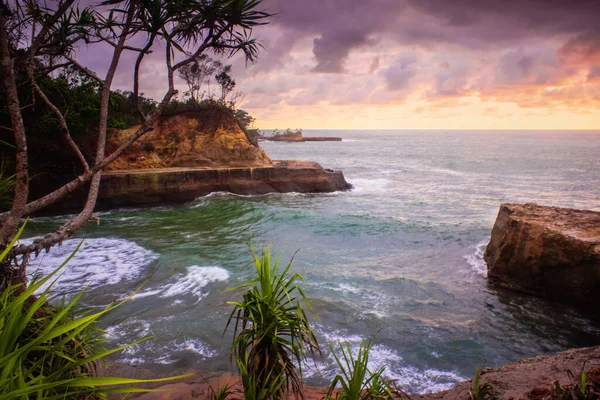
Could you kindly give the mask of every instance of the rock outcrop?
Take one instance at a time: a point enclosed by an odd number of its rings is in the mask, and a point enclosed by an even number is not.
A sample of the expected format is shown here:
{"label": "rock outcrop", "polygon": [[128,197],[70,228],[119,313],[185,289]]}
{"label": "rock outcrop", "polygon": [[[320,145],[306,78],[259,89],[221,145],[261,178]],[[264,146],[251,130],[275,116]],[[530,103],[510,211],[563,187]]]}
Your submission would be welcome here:
{"label": "rock outcrop", "polygon": [[[552,356],[542,356],[520,360],[513,363],[496,368],[487,368],[480,372],[480,384],[490,384],[500,394],[502,399],[528,399],[533,400],[552,399],[550,392],[555,382],[559,382],[562,387],[566,389],[571,388],[579,382],[579,375],[584,368],[589,381],[600,386],[600,372],[595,361],[600,357],[600,346],[568,350]],[[449,390],[420,396],[410,396],[414,400],[444,400],[467,399],[473,381],[466,381]]]}
{"label": "rock outcrop", "polygon": [[97,204],[99,209],[108,209],[118,207],[132,207],[182,203],[191,201],[198,197],[214,192],[222,191],[246,195],[256,195],[276,192],[283,193],[291,192],[312,193],[319,193],[346,190],[352,187],[345,180],[342,172],[325,169],[315,162],[287,161],[274,161],[272,166],[260,167],[204,168],[172,168],[124,171],[112,171],[104,173]]}
{"label": "rock outcrop", "polygon": [[259,141],[265,141],[288,142],[312,142],[316,141],[320,142],[325,141],[342,141],[341,137],[304,137],[301,131],[298,131],[292,134],[285,134],[274,136],[259,136],[255,138]]}
{"label": "rock outcrop", "polygon": [[502,204],[492,232],[491,239],[485,251],[484,258],[488,265],[488,278],[490,283],[515,290],[568,302],[597,312],[600,301],[600,212],[543,206],[532,204]]}
{"label": "rock outcrop", "polygon": [[[229,110],[218,108],[207,108],[196,111],[161,117],[153,130],[142,137],[131,146],[103,172],[96,208],[105,210],[117,207],[136,207],[183,203],[217,191],[224,191],[237,194],[252,195],[279,192],[323,193],[350,189],[341,171],[334,171],[322,168],[318,163],[306,161],[272,161],[260,146],[248,139]],[[44,210],[45,214],[77,212],[85,201],[87,193],[84,188],[71,193],[63,200]],[[117,147],[139,127],[133,127],[125,130],[112,130],[107,145],[107,153]],[[54,180],[45,179],[39,186],[43,195],[57,186]],[[68,182],[71,177],[59,177],[62,181]]]}
{"label": "rock outcrop", "polygon": [[[250,142],[230,111],[216,106],[196,111],[161,117],[152,131],[143,136],[127,149],[123,155],[108,166],[107,170],[122,170],[155,169],[177,167],[208,167],[212,168],[231,167],[266,167],[274,164],[261,147]],[[140,126],[135,126],[125,130],[111,130],[107,147],[109,151],[115,149]]]}
{"label": "rock outcrop", "polygon": [[[578,376],[572,377],[570,373],[577,375],[585,368],[588,382],[600,385],[600,369],[595,361],[600,359],[600,346],[568,350],[552,356],[542,356],[520,360],[497,368],[487,368],[480,372],[481,384],[489,383],[505,399],[525,399],[538,400],[550,398],[550,389],[557,380],[564,389],[572,388],[577,382]],[[133,394],[132,397],[141,400],[190,400],[200,398],[209,398],[210,387],[219,388],[227,385],[231,386],[232,398],[244,398],[239,376],[226,372],[194,371],[194,375],[168,384],[160,383],[142,384],[141,388],[161,388],[165,391],[143,394]],[[150,379],[168,377],[168,373],[131,366],[110,363],[108,369],[100,365],[98,373],[102,376],[118,376],[141,379]],[[410,395],[411,400],[444,400],[467,399],[472,381],[466,381],[449,390],[425,395]],[[322,400],[327,392],[327,387],[303,386],[304,400]],[[406,399],[398,395],[397,399]]]}

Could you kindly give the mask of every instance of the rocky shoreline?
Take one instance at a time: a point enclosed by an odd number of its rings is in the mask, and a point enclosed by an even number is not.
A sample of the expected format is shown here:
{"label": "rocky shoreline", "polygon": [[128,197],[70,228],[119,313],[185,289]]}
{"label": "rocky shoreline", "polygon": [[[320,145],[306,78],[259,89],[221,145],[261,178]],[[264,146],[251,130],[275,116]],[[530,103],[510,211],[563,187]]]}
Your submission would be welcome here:
{"label": "rocky shoreline", "polygon": [[171,168],[144,170],[110,171],[104,174],[97,205],[99,209],[107,209],[119,207],[135,207],[185,203],[214,192],[227,192],[242,195],[260,195],[270,193],[287,193],[291,192],[308,193],[323,193],[347,190],[351,188],[340,171],[325,169],[315,162],[290,161],[274,161],[272,166],[256,167],[212,168]]}
{"label": "rocky shoreline", "polygon": [[[590,381],[600,382],[600,346],[567,350],[551,356],[542,356],[520,360],[497,368],[487,368],[481,371],[481,384],[489,383],[500,393],[503,399],[532,399],[541,400],[550,394],[550,389],[555,382],[559,382],[563,388],[572,386],[577,383],[570,374],[574,374],[576,380],[584,367]],[[209,398],[210,387],[218,388],[228,384],[232,386],[232,399],[243,398],[239,377],[228,372],[202,371],[179,371],[179,373],[193,372],[194,375],[169,384],[153,384],[145,385],[146,388],[158,388],[166,391],[162,392],[140,394],[132,397],[141,400],[185,400]],[[119,376],[144,379],[166,377],[170,374],[127,365],[112,364],[106,369],[99,369],[102,376]],[[466,381],[449,390],[423,395],[409,395],[412,400],[438,400],[467,399],[472,381]],[[327,391],[327,387],[304,386],[304,399],[309,400],[321,400]]]}
{"label": "rocky shoreline", "polygon": [[336,141],[342,141],[342,137],[307,137],[299,136],[301,137],[291,136],[260,136],[255,139],[261,141],[287,142],[313,142]]}
{"label": "rocky shoreline", "polygon": [[[116,208],[145,207],[182,204],[215,192],[226,192],[241,195],[261,195],[271,193],[328,193],[349,190],[353,186],[346,181],[342,172],[324,168],[316,162],[300,161],[273,161],[272,165],[257,167],[180,167],[126,170],[112,170],[103,173],[95,210],[108,210]],[[85,202],[86,190],[79,190],[72,193],[62,201],[47,208],[42,215],[53,215],[77,212]]]}
{"label": "rocky shoreline", "polygon": [[485,251],[484,258],[488,266],[488,279],[491,284],[576,305],[583,310],[598,314],[600,301],[600,212],[565,208],[542,206],[535,204],[502,204],[491,235],[491,239]]}

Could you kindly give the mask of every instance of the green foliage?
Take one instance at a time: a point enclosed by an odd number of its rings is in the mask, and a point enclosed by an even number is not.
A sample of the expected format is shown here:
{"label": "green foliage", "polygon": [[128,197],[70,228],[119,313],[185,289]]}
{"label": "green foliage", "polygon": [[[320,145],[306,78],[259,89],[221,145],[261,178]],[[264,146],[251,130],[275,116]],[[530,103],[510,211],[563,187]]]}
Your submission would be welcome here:
{"label": "green foliage", "polygon": [[285,128],[287,129],[283,132],[281,132],[277,129],[274,129],[272,133],[272,135],[276,137],[281,136],[294,136],[298,134],[298,133],[302,134],[302,129],[297,129],[293,130],[289,128]]}
{"label": "green foliage", "polygon": [[309,323],[306,313],[297,296],[301,297],[305,305],[314,313],[303,291],[297,282],[304,282],[303,277],[298,273],[288,276],[293,259],[279,272],[280,257],[273,265],[268,247],[264,247],[261,259],[252,251],[257,278],[231,290],[247,289],[241,302],[228,302],[234,306],[225,329],[235,320],[233,335],[232,354],[240,371],[246,399],[280,399],[290,392],[297,397],[301,395],[302,363],[305,359],[306,351],[313,353],[319,350],[318,343]]}
{"label": "green foliage", "polygon": [[221,387],[216,390],[210,385],[209,386],[209,399],[212,400],[225,400],[230,397],[232,393],[231,388],[232,386],[228,383]]}
{"label": "green foliage", "polygon": [[16,174],[8,174],[6,166],[3,159],[0,163],[0,207],[11,203],[11,194],[14,187],[16,183]]}
{"label": "green foliage", "polygon": [[480,371],[477,366],[475,373],[472,386],[470,387],[469,394],[471,400],[497,400],[501,399],[498,392],[494,389],[492,385],[486,383],[482,385],[480,383]]}
{"label": "green foliage", "polygon": [[[373,343],[372,339],[367,343],[361,342],[356,358],[355,359],[348,343],[339,343],[339,346],[342,358],[337,355],[332,346],[331,350],[342,373],[336,375],[328,389],[326,396],[327,399],[349,400],[384,400],[393,399],[395,394],[389,381],[385,380],[382,375],[384,371],[385,366],[373,373],[368,369],[369,353]],[[337,393],[335,397],[332,396],[338,384],[341,386],[341,390]]]}
{"label": "green foliage", "polygon": [[234,111],[234,116],[236,119],[241,128],[245,131],[249,129],[255,121],[255,120],[256,119],[249,115],[249,113],[244,110],[240,109],[238,109]]}
{"label": "green foliage", "polygon": [[227,104],[214,99],[206,99],[201,101],[197,101],[192,98],[184,101],[173,100],[168,104],[163,113],[163,115],[167,116],[171,116],[180,114],[184,113],[201,111],[212,108],[218,108],[230,111],[231,113],[231,110]]}
{"label": "green foliage", "polygon": [[[20,104],[24,106],[21,111],[28,139],[28,157],[32,175],[43,173],[70,173],[79,171],[79,162],[70,150],[65,151],[65,143],[57,116],[34,91],[22,72],[17,71],[19,75],[18,88]],[[100,96],[101,86],[95,81],[69,70],[56,78],[44,77],[38,79],[38,84],[50,100],[63,114],[71,136],[78,143],[90,161],[94,155],[90,149],[94,144],[92,138],[99,124]],[[109,128],[127,128],[139,123],[139,116],[133,102],[134,98],[131,92],[118,90],[111,93],[107,123]],[[0,87],[0,126],[10,127],[11,124],[3,88]],[[140,106],[145,113],[156,109],[156,101],[139,96]],[[14,161],[14,150],[3,146],[0,150],[3,159]],[[1,135],[8,141],[12,141],[12,135]],[[6,165],[10,171],[13,165]]]}
{"label": "green foliage", "polygon": [[600,382],[588,379],[588,376],[584,370],[579,374],[579,378],[575,380],[575,375],[568,369],[567,373],[571,379],[576,384],[563,388],[558,381],[554,382],[550,392],[550,400],[596,400],[600,399]]}
{"label": "green foliage", "polygon": [[[89,313],[75,313],[74,310],[83,292],[68,302],[63,301],[59,307],[53,307],[48,302],[48,294],[53,284],[52,280],[59,271],[72,257],[74,252],[61,266],[44,278],[33,282],[26,288],[21,285],[13,285],[0,293],[0,400],[19,399],[61,399],[106,398],[107,393],[123,393],[146,392],[151,390],[132,387],[106,387],[116,385],[128,385],[140,383],[172,380],[179,377],[143,381],[137,379],[102,377],[95,376],[95,363],[109,355],[134,345],[146,339],[113,349],[104,348],[103,331],[96,327],[97,319],[124,303],[111,304],[101,311]],[[23,230],[22,227],[14,240],[0,255],[0,262],[4,259]],[[49,283],[42,294],[36,297],[34,293]]]}
{"label": "green foliage", "polygon": [[232,92],[236,85],[236,81],[228,74],[231,70],[231,65],[225,65],[222,69],[215,77],[216,82],[218,83],[221,88],[221,96],[220,100],[224,102],[228,95]]}

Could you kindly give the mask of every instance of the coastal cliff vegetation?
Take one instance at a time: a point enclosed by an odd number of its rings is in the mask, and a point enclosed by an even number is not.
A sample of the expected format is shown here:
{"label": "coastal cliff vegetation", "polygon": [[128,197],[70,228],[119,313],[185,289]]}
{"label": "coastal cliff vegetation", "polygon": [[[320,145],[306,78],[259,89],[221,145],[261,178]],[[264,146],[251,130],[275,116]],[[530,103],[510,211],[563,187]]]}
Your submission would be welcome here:
{"label": "coastal cliff vegetation", "polygon": [[[74,190],[88,186],[88,195],[85,204],[75,217],[33,243],[13,247],[0,266],[0,290],[13,283],[26,282],[26,267],[29,256],[51,248],[74,234],[92,218],[101,179],[101,171],[122,154],[132,143],[151,130],[176,95],[175,77],[182,69],[191,68],[208,53],[227,58],[241,52],[249,63],[256,61],[261,46],[252,36],[253,28],[267,23],[271,14],[261,9],[261,0],[190,0],[174,2],[164,0],[126,1],[110,0],[84,7],[73,0],[63,0],[52,4],[23,0],[10,3],[0,2],[0,48],[3,126],[3,141],[9,144],[8,151],[13,157],[14,184],[12,201],[8,210],[0,214],[0,250],[4,250],[17,232],[20,220],[56,202]],[[37,199],[30,197],[32,176],[28,163],[37,158],[27,150],[36,135],[37,124],[60,135],[64,146],[74,159],[75,176]],[[164,56],[162,64],[167,76],[166,89],[162,98],[157,102],[145,100],[141,94],[140,69],[149,54],[163,45]],[[91,70],[77,59],[77,47],[84,44],[91,47],[107,45],[112,48],[109,66],[105,72]],[[112,86],[119,64],[125,52],[136,59],[132,67],[133,85],[131,93],[113,93]],[[140,126],[117,148],[107,153],[108,128],[126,125],[137,121]],[[224,68],[216,75],[223,88],[220,99],[233,87],[233,81]],[[31,125],[27,113],[38,108],[41,103],[46,108]],[[84,135],[88,145],[75,141],[78,134]],[[31,90],[25,96],[23,84]],[[66,103],[69,98],[80,104]]]}

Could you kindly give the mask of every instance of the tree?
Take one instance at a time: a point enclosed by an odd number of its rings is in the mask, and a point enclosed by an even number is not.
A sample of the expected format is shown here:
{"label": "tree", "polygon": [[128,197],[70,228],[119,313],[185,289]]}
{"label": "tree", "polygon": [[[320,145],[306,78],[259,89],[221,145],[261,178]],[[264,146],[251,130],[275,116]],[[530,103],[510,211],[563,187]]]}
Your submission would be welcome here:
{"label": "tree", "polygon": [[221,70],[219,74],[215,75],[215,79],[221,88],[221,94],[220,101],[225,104],[226,97],[232,92],[236,85],[235,80],[228,74],[231,70],[231,65],[225,65]]}
{"label": "tree", "polygon": [[[81,9],[74,0],[59,0],[55,2],[39,2],[35,0],[0,0],[0,81],[4,89],[15,148],[15,176],[14,193],[10,210],[0,215],[0,251],[4,250],[16,233],[21,219],[61,199],[68,193],[89,184],[87,199],[79,214],[52,232],[31,244],[16,246],[0,265],[0,289],[12,281],[16,283],[26,281],[25,269],[30,254],[46,250],[72,236],[91,219],[98,193],[102,170],[140,137],[151,130],[169,102],[177,92],[174,87],[174,74],[209,51],[223,57],[229,57],[239,52],[243,53],[247,61],[254,62],[258,57],[259,44],[252,38],[253,28],[267,23],[269,13],[257,10],[262,0],[110,0]],[[29,181],[27,146],[28,133],[23,122],[22,106],[17,89],[22,82],[16,66],[22,68],[25,78],[39,97],[54,113],[71,151],[77,156],[83,171],[77,178],[33,201],[29,197]],[[71,131],[64,114],[50,99],[39,84],[40,80],[66,68],[72,68],[99,84],[100,102],[94,157],[87,159],[71,136]],[[121,146],[110,154],[106,154],[106,141],[111,88],[121,57],[126,52],[134,53],[132,102],[140,117],[141,125]],[[163,53],[164,68],[167,74],[167,89],[154,111],[146,112],[138,100],[140,95],[140,69],[146,58],[155,48]],[[110,62],[105,75],[87,68],[77,56],[77,45],[94,46],[98,44],[111,47]]]}
{"label": "tree", "polygon": [[250,115],[247,111],[240,109],[238,109],[234,111],[234,116],[240,126],[244,131],[250,128],[255,121],[255,118]]}
{"label": "tree", "polygon": [[188,91],[185,93],[190,96],[193,101],[197,102],[204,97],[204,92],[202,92],[202,87],[204,83],[209,87],[208,91],[208,95],[210,98],[210,80],[212,76],[222,65],[220,61],[214,60],[206,54],[202,54],[189,64],[182,67],[179,71],[179,76],[185,81],[188,86]]}

